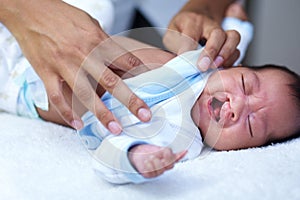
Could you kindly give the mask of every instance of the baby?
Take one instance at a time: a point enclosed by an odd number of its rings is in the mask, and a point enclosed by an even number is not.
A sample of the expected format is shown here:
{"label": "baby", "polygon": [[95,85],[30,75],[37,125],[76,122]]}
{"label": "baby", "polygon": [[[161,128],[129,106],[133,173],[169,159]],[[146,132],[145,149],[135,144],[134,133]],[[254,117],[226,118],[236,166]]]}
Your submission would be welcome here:
{"label": "baby", "polygon": [[[153,70],[125,80],[129,87],[148,104],[152,112],[152,120],[147,123],[142,123],[111,95],[98,87],[98,92],[106,106],[111,110],[123,126],[123,132],[117,136],[111,134],[96,118],[91,112],[87,112],[75,99],[71,99],[70,91],[66,85],[64,89],[65,94],[69,96],[76,110],[81,113],[85,126],[78,132],[91,153],[95,158],[96,171],[107,180],[114,183],[138,183],[151,180],[173,167],[176,162],[195,158],[200,155],[204,143],[218,150],[224,150],[239,149],[260,146],[270,142],[290,137],[299,132],[299,119],[300,113],[299,104],[299,76],[284,68],[273,66],[266,66],[258,68],[252,68],[240,67],[223,70],[211,70],[202,74],[196,67],[196,62],[202,49],[189,52],[175,58],[172,54],[156,49],[139,49],[134,52],[144,63],[165,63],[163,67]],[[8,97],[18,95],[16,107],[7,109],[7,111],[15,109],[19,114],[34,117],[38,116],[46,120],[62,124],[65,123],[50,106],[49,111],[43,111],[45,91],[41,90],[36,90],[33,97],[30,92],[38,88],[43,88],[41,80],[34,76],[32,69],[25,69],[25,86],[15,95],[14,90],[1,90]],[[280,97],[276,92],[281,91]],[[35,102],[31,104],[27,102]]]}
{"label": "baby", "polygon": [[147,123],[142,123],[137,119],[109,94],[105,93],[101,98],[123,125],[123,133],[119,136],[113,136],[98,122],[92,113],[88,112],[84,114],[82,118],[86,125],[79,133],[95,157],[103,166],[97,166],[98,171],[107,180],[117,183],[132,182],[137,183],[146,181],[161,174],[172,167],[177,162],[195,158],[199,155],[203,146],[202,142],[217,150],[230,150],[261,146],[271,142],[288,138],[300,132],[300,93],[299,89],[300,81],[299,76],[285,68],[272,65],[257,67],[239,67],[202,73],[196,68],[196,62],[201,50],[188,52],[173,59],[160,68],[142,74],[136,77],[125,80],[132,90],[147,103],[151,109],[153,116],[151,121]]}

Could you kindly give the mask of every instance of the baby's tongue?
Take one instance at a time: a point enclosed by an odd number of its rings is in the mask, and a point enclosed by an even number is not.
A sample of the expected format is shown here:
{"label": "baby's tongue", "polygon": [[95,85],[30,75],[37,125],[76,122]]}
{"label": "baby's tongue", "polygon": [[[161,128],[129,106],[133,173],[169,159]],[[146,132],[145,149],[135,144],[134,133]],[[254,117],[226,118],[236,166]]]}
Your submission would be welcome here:
{"label": "baby's tongue", "polygon": [[217,123],[220,119],[220,114],[221,108],[219,107],[215,109],[214,110],[214,115],[216,119]]}
{"label": "baby's tongue", "polygon": [[220,114],[222,106],[222,105],[225,103],[218,100],[215,98],[214,97],[211,105],[212,105],[214,115],[217,122],[220,120]]}

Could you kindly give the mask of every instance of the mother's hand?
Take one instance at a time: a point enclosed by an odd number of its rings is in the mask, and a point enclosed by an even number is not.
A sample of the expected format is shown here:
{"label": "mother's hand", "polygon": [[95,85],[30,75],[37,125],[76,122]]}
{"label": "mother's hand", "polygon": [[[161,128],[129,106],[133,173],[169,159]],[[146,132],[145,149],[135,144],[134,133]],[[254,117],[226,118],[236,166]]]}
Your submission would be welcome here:
{"label": "mother's hand", "polygon": [[233,30],[229,31],[224,31],[221,26],[221,22],[226,9],[233,1],[227,0],[221,0],[212,2],[208,0],[197,1],[190,0],[183,8],[171,21],[168,28],[169,28],[164,37],[164,43],[168,49],[175,53],[180,54],[186,51],[196,49],[201,42],[206,43],[204,50],[199,57],[198,66],[200,70],[205,71],[210,68],[215,68],[221,66],[231,66],[239,56],[239,52],[237,49],[240,39],[239,33]]}
{"label": "mother's hand", "polygon": [[[97,21],[92,18],[86,13],[59,0],[42,0],[18,1],[0,0],[0,5],[5,3],[5,7],[0,8],[1,13],[0,20],[13,34],[17,39],[24,54],[43,81],[46,89],[51,106],[55,107],[63,119],[71,126],[77,129],[82,128],[83,124],[79,116],[74,112],[72,108],[67,102],[62,91],[63,84],[67,83],[73,92],[86,108],[93,112],[102,123],[106,127],[113,133],[117,134],[121,132],[121,126],[110,111],[106,107],[97,95],[94,89],[89,82],[89,78],[92,78],[129,108],[129,110],[141,120],[146,121],[150,120],[151,114],[147,105],[134,94],[123,82],[120,77],[113,73],[107,66],[126,71],[142,64],[139,59],[113,41],[101,28]],[[91,58],[86,60],[88,56]],[[92,51],[92,56],[89,56]]]}

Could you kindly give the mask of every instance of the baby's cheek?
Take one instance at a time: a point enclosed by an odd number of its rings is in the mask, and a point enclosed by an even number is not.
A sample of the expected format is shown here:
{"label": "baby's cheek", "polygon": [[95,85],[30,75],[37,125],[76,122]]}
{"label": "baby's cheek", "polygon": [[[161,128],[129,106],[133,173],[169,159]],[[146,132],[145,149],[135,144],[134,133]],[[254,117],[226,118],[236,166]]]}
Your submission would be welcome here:
{"label": "baby's cheek", "polygon": [[224,129],[220,131],[219,134],[214,135],[214,138],[210,138],[208,141],[209,144],[208,145],[217,150],[233,150],[241,148],[245,142],[244,143],[244,138],[240,137],[238,137],[238,135],[225,129]]}

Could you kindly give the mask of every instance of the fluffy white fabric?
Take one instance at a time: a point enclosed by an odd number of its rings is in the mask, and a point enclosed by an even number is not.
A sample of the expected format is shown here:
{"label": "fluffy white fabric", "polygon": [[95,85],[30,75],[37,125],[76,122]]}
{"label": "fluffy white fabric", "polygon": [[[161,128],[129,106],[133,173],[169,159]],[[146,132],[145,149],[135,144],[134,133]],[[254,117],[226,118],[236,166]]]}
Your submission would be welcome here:
{"label": "fluffy white fabric", "polygon": [[153,182],[139,185],[113,185],[102,180],[95,174],[91,165],[92,158],[85,149],[75,131],[58,125],[41,121],[22,118],[4,113],[0,113],[0,199],[23,199],[27,200],[44,199],[76,199],[80,200],[85,199],[93,200],[118,199],[126,200],[139,199],[227,199],[300,199],[300,138],[283,143],[261,148],[224,152],[211,152],[203,159],[198,159],[178,164],[163,177]]}

